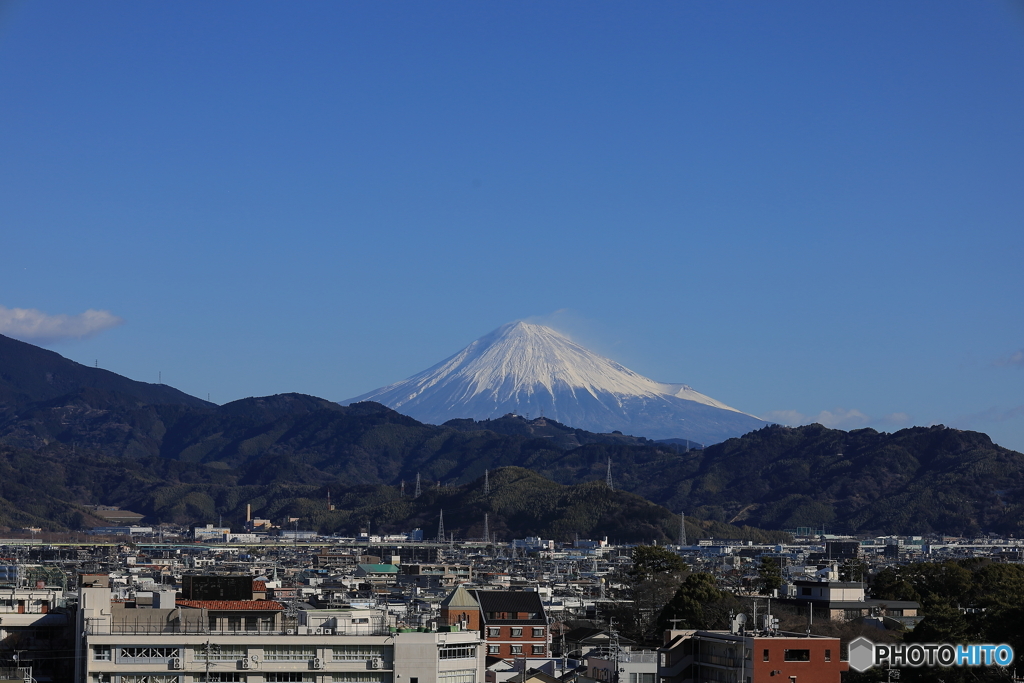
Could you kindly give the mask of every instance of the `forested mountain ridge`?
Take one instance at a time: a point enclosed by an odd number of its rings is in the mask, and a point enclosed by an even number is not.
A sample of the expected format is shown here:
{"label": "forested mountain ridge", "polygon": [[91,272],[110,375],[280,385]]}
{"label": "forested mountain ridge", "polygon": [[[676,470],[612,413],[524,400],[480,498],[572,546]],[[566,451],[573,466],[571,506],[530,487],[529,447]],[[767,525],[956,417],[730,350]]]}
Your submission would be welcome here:
{"label": "forested mountain ridge", "polygon": [[[132,393],[82,385],[58,397],[49,383],[40,391],[45,397],[28,403],[23,393],[17,407],[0,415],[0,445],[6,446],[8,477],[0,477],[0,513],[58,520],[72,514],[61,505],[87,503],[118,504],[146,491],[151,498],[137,501],[158,520],[233,513],[242,497],[251,495],[272,510],[268,496],[301,497],[298,487],[330,486],[339,489],[412,486],[418,475],[426,486],[458,487],[478,480],[486,470],[513,467],[527,468],[560,485],[573,486],[604,480],[610,463],[614,488],[703,519],[774,529],[817,527],[846,533],[1020,533],[1024,506],[1024,456],[993,444],[986,435],[941,427],[913,428],[889,434],[867,429],[846,432],[813,425],[796,428],[770,426],[701,450],[688,450],[637,436],[593,433],[564,426],[548,418],[527,419],[512,415],[485,421],[457,420],[441,426],[424,424],[371,401],[344,406],[316,397],[294,394],[242,399],[219,407],[193,398],[175,404],[164,391],[156,402]],[[46,377],[39,369],[11,368],[10,358],[0,358],[0,374],[11,387],[10,377]],[[155,386],[116,380],[117,386],[144,394]],[[81,474],[77,480],[55,476],[69,467]],[[200,490],[203,485],[220,486],[215,495]],[[14,363],[31,362],[34,356],[20,354]],[[241,487],[266,487],[246,493]]]}
{"label": "forested mountain ridge", "polygon": [[214,405],[166,385],[139,382],[100,368],[89,367],[67,359],[54,352],[4,336],[0,334],[0,415],[11,414],[26,405],[63,396],[81,389],[92,388],[129,394],[148,404],[179,404],[197,407]]}

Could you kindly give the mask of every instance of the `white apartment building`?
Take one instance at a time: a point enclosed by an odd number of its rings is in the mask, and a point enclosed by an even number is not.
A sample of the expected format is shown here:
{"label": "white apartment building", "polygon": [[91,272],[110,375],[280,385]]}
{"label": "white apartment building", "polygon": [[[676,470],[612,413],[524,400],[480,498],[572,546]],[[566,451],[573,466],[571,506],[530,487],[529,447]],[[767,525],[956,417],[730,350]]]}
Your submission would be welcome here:
{"label": "white apartment building", "polygon": [[390,627],[384,612],[369,609],[289,610],[281,603],[270,600],[175,600],[173,591],[154,593],[152,608],[114,599],[101,577],[92,577],[92,584],[80,587],[76,683],[190,683],[204,681],[253,683],[290,682],[315,683],[484,683],[483,643],[478,633],[467,631],[422,632]]}

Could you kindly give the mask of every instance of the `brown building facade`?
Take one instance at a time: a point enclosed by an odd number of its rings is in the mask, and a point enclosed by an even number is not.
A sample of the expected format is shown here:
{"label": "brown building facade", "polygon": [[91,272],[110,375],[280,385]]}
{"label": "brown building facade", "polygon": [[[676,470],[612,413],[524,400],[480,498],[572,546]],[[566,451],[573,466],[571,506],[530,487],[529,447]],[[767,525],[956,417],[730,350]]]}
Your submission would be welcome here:
{"label": "brown building facade", "polygon": [[549,632],[546,615],[538,593],[520,591],[473,590],[459,586],[441,603],[441,622],[448,625],[461,625],[464,629],[479,631],[486,643],[487,656],[509,659],[520,658],[546,658],[550,656]]}

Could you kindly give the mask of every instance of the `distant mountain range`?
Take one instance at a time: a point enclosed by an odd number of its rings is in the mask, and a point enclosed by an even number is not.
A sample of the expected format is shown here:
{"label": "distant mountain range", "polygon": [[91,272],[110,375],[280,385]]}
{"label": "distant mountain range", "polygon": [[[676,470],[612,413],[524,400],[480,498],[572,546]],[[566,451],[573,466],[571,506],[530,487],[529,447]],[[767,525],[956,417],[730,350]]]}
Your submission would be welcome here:
{"label": "distant mountain range", "polygon": [[148,404],[176,404],[198,407],[214,405],[166,385],[145,383],[132,380],[103,369],[89,367],[67,359],[54,352],[4,336],[0,334],[0,415],[14,411],[23,406],[40,401],[60,397],[82,389],[90,388],[116,392],[132,396]]}
{"label": "distant mountain range", "polygon": [[585,348],[546,326],[517,322],[500,327],[444,361],[408,379],[342,402],[376,401],[426,423],[439,424],[458,418],[489,419],[509,414],[548,417],[569,426],[593,432],[620,432],[657,439],[679,438],[711,445],[765,426],[765,422],[697,392],[685,384],[669,384],[653,381]]}
{"label": "distant mountain range", "polygon": [[[672,541],[681,510],[696,524],[691,533],[770,538],[769,531],[808,526],[839,533],[1021,533],[1024,516],[1024,455],[994,445],[986,435],[941,427],[913,428],[886,435],[869,429],[846,432],[813,425],[797,428],[770,426],[701,450],[624,434],[590,432],[540,417],[504,416],[489,420],[456,419],[440,426],[425,424],[372,401],[345,406],[315,397],[295,394],[245,399],[217,407],[166,387],[136,382],[109,373],[80,375],[89,380],[98,376],[118,389],[98,388],[89,381],[72,381],[85,368],[48,352],[39,354],[0,337],[0,384],[8,397],[0,417],[0,526],[40,525],[53,529],[100,525],[85,505],[117,505],[146,514],[150,520],[197,524],[223,518],[238,525],[249,503],[255,514],[273,519],[296,515],[319,530],[353,533],[367,524],[382,532],[436,524],[430,517],[445,508],[445,528],[470,536],[482,512],[492,512],[491,528],[517,537],[534,532],[567,538],[576,533],[639,541]],[[510,487],[488,507],[478,497],[484,471]],[[71,392],[56,396],[49,370],[70,385]],[[418,475],[424,495],[411,501]],[[610,462],[614,491],[603,484]],[[338,510],[326,509],[327,489]]]}

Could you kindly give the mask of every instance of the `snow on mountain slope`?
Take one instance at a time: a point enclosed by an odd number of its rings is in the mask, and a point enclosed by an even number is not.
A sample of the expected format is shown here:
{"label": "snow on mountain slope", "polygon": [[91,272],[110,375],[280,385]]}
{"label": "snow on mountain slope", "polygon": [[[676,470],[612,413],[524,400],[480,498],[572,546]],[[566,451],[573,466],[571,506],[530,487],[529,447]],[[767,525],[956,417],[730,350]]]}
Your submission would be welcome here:
{"label": "snow on mountain slope", "polygon": [[487,419],[510,413],[544,415],[570,426],[597,432],[621,431],[651,438],[685,438],[703,443],[712,443],[756,429],[765,423],[683,385],[659,383],[584,348],[550,328],[517,321],[501,327],[474,342],[455,355],[410,378],[344,402],[374,400],[421,421],[438,424],[454,418]]}

